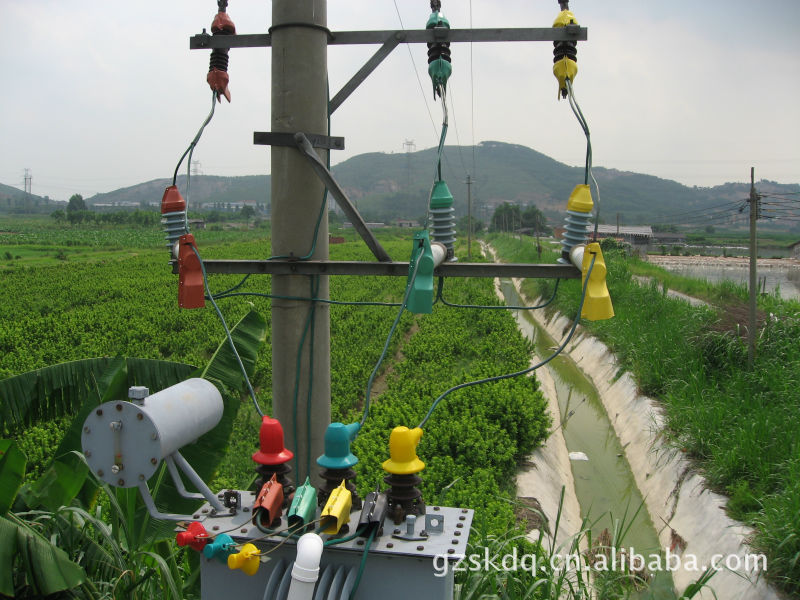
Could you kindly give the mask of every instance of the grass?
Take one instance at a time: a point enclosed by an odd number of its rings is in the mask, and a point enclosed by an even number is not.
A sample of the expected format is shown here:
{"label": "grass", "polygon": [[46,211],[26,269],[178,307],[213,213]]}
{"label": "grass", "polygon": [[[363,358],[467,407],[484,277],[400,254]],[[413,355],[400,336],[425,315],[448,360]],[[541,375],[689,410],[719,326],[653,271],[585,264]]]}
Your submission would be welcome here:
{"label": "grass", "polygon": [[[769,316],[759,331],[754,369],[748,372],[746,343],[731,322],[729,310],[742,300],[739,292],[729,286],[702,285],[720,309],[693,306],[665,295],[665,288],[656,282],[640,286],[630,275],[642,265],[615,251],[606,252],[609,288],[617,317],[607,321],[584,323],[588,330],[605,342],[635,377],[642,392],[660,399],[667,417],[667,438],[697,464],[712,488],[729,495],[728,514],[756,528],[752,546],[767,555],[771,581],[792,595],[800,593],[800,428],[800,303],[769,296],[759,297],[759,309]],[[504,259],[515,262],[536,260],[534,245],[499,236],[491,241]],[[575,314],[579,291],[577,281],[564,283],[554,306],[565,314]],[[549,296],[552,283],[542,280],[525,282],[528,294]]]}

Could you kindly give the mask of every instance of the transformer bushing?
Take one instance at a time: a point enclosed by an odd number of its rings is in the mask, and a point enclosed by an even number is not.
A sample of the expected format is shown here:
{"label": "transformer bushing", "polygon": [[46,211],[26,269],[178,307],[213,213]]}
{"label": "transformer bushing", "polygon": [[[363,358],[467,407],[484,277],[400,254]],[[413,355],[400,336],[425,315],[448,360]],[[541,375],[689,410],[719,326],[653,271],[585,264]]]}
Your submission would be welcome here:
{"label": "transformer bushing", "polygon": [[562,254],[558,262],[571,265],[570,252],[575,246],[586,243],[591,222],[593,203],[588,185],[577,185],[570,196],[567,207],[567,216],[565,222],[565,230],[561,237]]}
{"label": "transformer bushing", "polygon": [[317,459],[317,463],[322,469],[320,476],[324,481],[324,485],[318,489],[318,506],[324,506],[333,491],[345,480],[345,488],[351,492],[353,508],[361,510],[362,501],[358,495],[354,482],[356,474],[353,468],[358,462],[357,457],[352,454],[350,445],[360,428],[359,422],[347,425],[337,422],[330,424],[326,430],[324,441],[325,453]]}
{"label": "transformer bushing", "polygon": [[292,471],[288,463],[295,456],[292,452],[284,447],[284,436],[282,427],[278,420],[267,416],[263,416],[259,433],[260,449],[252,455],[253,461],[257,463],[256,471],[259,475],[256,481],[255,489],[257,493],[274,475],[278,484],[282,485],[284,498],[283,505],[284,509],[291,502],[295,489],[293,482],[286,476]]}
{"label": "transformer bushing", "polygon": [[453,205],[454,199],[446,183],[442,180],[435,182],[431,193],[430,208],[430,212],[432,224],[432,233],[433,241],[441,243],[447,248],[447,261],[453,260],[454,256],[454,246],[456,239],[456,232],[454,210]]}
{"label": "transformer bushing", "polygon": [[418,487],[422,482],[422,478],[416,474],[389,474],[384,477],[384,482],[391,487],[387,490],[388,506],[388,516],[397,524],[403,523],[407,515],[423,516],[426,512],[422,493]]}

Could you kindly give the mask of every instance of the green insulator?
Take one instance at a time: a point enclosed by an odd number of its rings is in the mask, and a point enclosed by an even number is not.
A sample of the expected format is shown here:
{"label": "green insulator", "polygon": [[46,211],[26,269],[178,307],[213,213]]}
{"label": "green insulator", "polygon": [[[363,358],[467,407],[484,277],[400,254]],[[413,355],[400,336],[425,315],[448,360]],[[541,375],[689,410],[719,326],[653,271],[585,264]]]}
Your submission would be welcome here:
{"label": "green insulator", "polygon": [[[442,90],[446,89],[446,84],[452,72],[450,42],[436,42],[427,44],[428,50],[428,73],[431,78],[434,90],[434,97]],[[441,28],[450,28],[449,21],[444,17],[442,13],[437,11],[431,14],[426,25],[426,29]]]}

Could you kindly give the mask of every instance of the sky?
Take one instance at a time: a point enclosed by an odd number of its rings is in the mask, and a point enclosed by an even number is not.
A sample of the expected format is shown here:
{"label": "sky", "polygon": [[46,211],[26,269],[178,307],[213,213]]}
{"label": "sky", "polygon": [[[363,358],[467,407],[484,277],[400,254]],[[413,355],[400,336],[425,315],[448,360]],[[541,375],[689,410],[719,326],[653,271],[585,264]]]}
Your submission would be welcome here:
{"label": "sky", "polygon": [[[774,0],[768,3],[745,0],[640,0],[628,3],[606,0],[571,0],[570,6],[581,25],[589,29],[589,41],[579,43],[575,93],[591,129],[595,166],[653,174],[688,185],[707,186],[748,179],[753,165],[757,180],[800,183],[800,1]],[[82,0],[0,0],[5,27],[0,41],[5,87],[0,100],[0,183],[22,188],[26,167],[32,174],[32,193],[62,200],[77,192],[85,196],[172,175],[178,159],[209,112],[211,97],[206,81],[209,51],[189,50],[189,37],[209,27],[217,9],[215,0],[173,0],[158,3]],[[557,100],[550,42],[453,44],[453,74],[449,83],[450,127],[447,143],[467,145],[493,139],[528,146],[569,165],[582,165],[586,142],[567,102]],[[400,45],[332,117],[331,134],[345,137],[346,149],[333,154],[333,164],[365,152],[404,153],[404,142],[413,140],[417,151],[437,144],[442,108],[433,101],[424,44]],[[221,103],[194,154],[201,173],[224,176],[266,174],[270,168],[269,148],[252,145],[252,132],[270,130],[270,49],[231,49],[229,73],[232,104]],[[549,27],[559,10],[557,0],[442,0],[442,11],[454,27]],[[430,12],[428,0],[330,0],[327,20],[330,30],[387,30],[424,28]],[[332,96],[378,48],[371,46],[330,47],[327,66]],[[230,0],[228,10],[240,33],[265,33],[271,23],[272,1]],[[456,165],[480,179],[480,167],[467,152]]]}

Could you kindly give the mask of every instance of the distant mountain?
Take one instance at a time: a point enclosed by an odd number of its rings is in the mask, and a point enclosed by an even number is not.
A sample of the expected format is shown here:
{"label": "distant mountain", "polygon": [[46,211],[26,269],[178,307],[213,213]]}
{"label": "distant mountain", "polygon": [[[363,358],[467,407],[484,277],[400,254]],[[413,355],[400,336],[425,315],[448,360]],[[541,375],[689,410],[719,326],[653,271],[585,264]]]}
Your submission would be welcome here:
{"label": "distant mountain", "polygon": [[[496,205],[504,202],[536,204],[553,223],[560,222],[569,196],[575,185],[583,182],[583,167],[570,167],[528,147],[487,140],[474,147],[475,163],[472,191],[473,213],[479,219],[489,219]],[[410,153],[368,153],[353,157],[335,166],[334,175],[368,221],[391,221],[401,218],[419,219],[425,214],[428,195],[434,176],[436,148]],[[600,220],[609,223],[615,222],[618,212],[622,224],[681,223],[682,214],[696,209],[708,209],[728,202],[743,201],[749,196],[749,183],[729,183],[709,188],[685,186],[674,181],[637,173],[596,167],[593,171],[601,190]],[[200,175],[191,177],[190,210],[200,208],[207,210],[223,205],[261,204],[268,208],[270,201],[270,177],[266,175],[234,177]],[[447,146],[444,153],[443,174],[454,196],[457,216],[465,215],[467,211],[466,170],[472,170],[473,146]],[[172,182],[167,179],[159,179],[88,198],[87,203],[116,206],[158,206],[165,187]],[[785,185],[762,180],[756,185],[760,193],[800,193],[800,184]],[[185,191],[185,176],[179,176],[178,186]],[[716,220],[715,225],[726,225]]]}
{"label": "distant mountain", "polygon": [[0,212],[8,212],[27,213],[40,212],[66,206],[66,204],[33,194],[28,195],[22,190],[8,185],[0,184]]}

